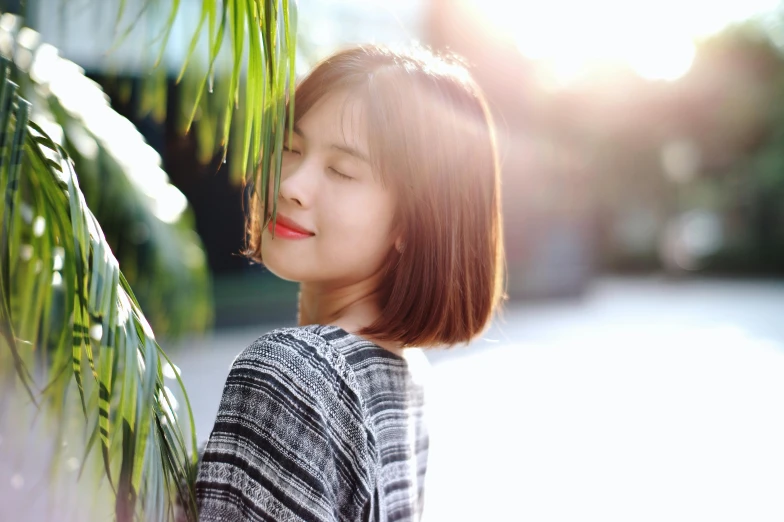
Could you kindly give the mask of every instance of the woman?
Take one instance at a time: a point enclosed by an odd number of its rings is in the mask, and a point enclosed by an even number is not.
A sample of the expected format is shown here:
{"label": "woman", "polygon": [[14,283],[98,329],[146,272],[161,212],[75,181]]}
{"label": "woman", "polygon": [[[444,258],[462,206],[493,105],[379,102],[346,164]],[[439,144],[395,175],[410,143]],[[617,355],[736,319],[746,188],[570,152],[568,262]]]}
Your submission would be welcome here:
{"label": "woman", "polygon": [[423,52],[400,54],[371,45],[340,52],[318,64],[296,89],[293,134],[286,136],[276,220],[258,201],[251,207],[248,255],[281,278],[300,282],[299,327],[278,329],[259,338],[236,359],[228,377],[214,427],[202,459],[196,488],[201,520],[319,521],[418,520],[423,508],[428,439],[423,414],[423,391],[418,369],[424,357],[418,348],[441,347],[468,342],[487,326],[501,293],[502,261],[498,168],[490,115],[480,91],[463,68]]}

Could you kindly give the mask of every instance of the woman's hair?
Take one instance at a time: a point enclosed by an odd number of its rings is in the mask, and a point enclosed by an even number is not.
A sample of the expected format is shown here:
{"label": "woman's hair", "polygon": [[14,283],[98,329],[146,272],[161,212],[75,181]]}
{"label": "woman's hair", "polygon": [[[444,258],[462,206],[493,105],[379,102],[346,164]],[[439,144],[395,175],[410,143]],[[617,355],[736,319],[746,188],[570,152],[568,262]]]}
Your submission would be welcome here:
{"label": "woman's hair", "polygon": [[[363,102],[371,165],[386,186],[397,194],[398,207],[396,219],[404,244],[401,253],[392,247],[387,260],[387,270],[378,291],[381,313],[377,321],[358,334],[401,343],[405,346],[441,346],[467,342],[484,330],[503,294],[503,252],[500,207],[499,170],[493,126],[485,98],[464,67],[454,60],[441,59],[422,49],[401,53],[374,45],[345,49],[320,62],[298,85],[295,92],[295,124],[325,95],[343,91]],[[261,202],[253,198],[248,221],[248,257],[261,263]]]}

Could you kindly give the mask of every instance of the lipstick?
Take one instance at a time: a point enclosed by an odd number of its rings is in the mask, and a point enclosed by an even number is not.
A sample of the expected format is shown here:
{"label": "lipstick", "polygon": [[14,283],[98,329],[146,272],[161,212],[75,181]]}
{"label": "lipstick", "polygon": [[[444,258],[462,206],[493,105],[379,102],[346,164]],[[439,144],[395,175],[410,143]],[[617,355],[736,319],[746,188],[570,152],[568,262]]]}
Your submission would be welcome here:
{"label": "lipstick", "polygon": [[309,231],[292,220],[278,214],[275,221],[270,220],[268,224],[268,230],[277,238],[279,237],[285,239],[304,239],[315,235],[314,233]]}

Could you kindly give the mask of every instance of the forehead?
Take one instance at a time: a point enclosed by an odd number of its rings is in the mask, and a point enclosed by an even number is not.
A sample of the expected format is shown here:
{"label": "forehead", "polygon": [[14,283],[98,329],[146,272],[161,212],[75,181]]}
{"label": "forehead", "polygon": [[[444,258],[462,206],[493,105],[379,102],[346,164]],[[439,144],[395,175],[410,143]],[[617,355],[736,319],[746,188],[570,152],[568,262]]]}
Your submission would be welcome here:
{"label": "forehead", "polygon": [[359,148],[366,151],[368,142],[366,110],[363,100],[358,96],[349,92],[337,91],[338,92],[327,93],[303,114],[296,119],[295,125],[307,139],[317,142],[344,144]]}

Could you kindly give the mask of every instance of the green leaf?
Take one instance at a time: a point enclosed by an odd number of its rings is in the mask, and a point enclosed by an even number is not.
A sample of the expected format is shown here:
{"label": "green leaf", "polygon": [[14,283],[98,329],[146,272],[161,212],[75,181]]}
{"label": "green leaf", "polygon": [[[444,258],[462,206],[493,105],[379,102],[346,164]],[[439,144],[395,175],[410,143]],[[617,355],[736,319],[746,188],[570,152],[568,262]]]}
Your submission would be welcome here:
{"label": "green leaf", "polygon": [[[0,77],[0,188],[3,198],[0,255],[0,360],[12,360],[16,375],[31,395],[54,415],[64,415],[68,384],[75,382],[86,425],[93,429],[85,449],[85,462],[96,442],[100,440],[103,473],[116,488],[115,514],[118,519],[171,517],[171,502],[176,489],[192,516],[195,512],[193,489],[196,468],[195,437],[191,407],[179,374],[176,379],[187,404],[190,438],[184,436],[166,391],[160,363],[166,359],[120,266],[134,274],[145,269],[132,259],[118,263],[82,191],[79,178],[64,146],[77,151],[66,132],[63,147],[50,138],[40,125],[26,122],[29,106],[9,77],[19,73],[10,62],[3,62]],[[294,86],[296,38],[296,6],[286,0],[226,0],[219,15],[216,0],[202,0],[202,14],[179,78],[191,90],[188,128],[201,106],[199,128],[210,128],[198,137],[203,149],[212,153],[220,149],[225,161],[233,134],[243,138],[232,141],[232,177],[252,182],[265,202],[275,204],[279,190],[281,150],[286,122],[286,90]],[[86,193],[105,196],[95,206],[111,207],[115,199],[95,188],[116,179],[113,169],[120,169],[100,143],[98,160],[76,157]],[[68,129],[78,126],[97,139],[78,117],[68,113],[51,88],[29,89],[37,113],[51,111],[51,120]],[[145,88],[145,105],[161,118],[166,101],[165,76],[156,74]],[[197,75],[184,74],[199,41],[199,32],[208,31],[208,67]],[[156,54],[160,63],[181,2],[173,0],[163,26],[161,47]],[[34,234],[31,223],[22,216],[21,208],[30,208],[34,218],[40,216],[46,225],[43,234]],[[85,97],[96,89],[74,76],[67,79]],[[152,3],[145,0],[142,9],[116,42],[116,49]],[[215,66],[224,49],[230,56],[228,73]],[[59,285],[52,285],[55,258],[64,260],[57,273],[63,279]],[[101,341],[90,340],[90,326],[101,323]],[[32,245],[34,258],[23,260],[22,245]],[[155,235],[160,228],[152,218],[144,222]],[[40,392],[36,388],[33,373],[47,385]],[[118,26],[127,3],[121,0],[117,20]],[[289,129],[293,123],[293,99],[289,106]],[[212,92],[214,83],[220,93],[204,97],[204,89]],[[223,45],[227,23],[231,39]],[[22,85],[37,86],[27,77]],[[82,371],[89,366],[92,377]]]}
{"label": "green leaf", "polygon": [[[38,347],[52,346],[55,356],[37,358],[47,386],[41,393],[56,400],[55,390],[63,390],[63,377],[72,374],[79,390],[81,406],[87,423],[95,428],[86,444],[82,469],[93,445],[100,439],[104,473],[114,488],[112,478],[119,463],[116,515],[119,520],[130,519],[138,505],[152,517],[163,517],[174,498],[173,477],[192,482],[194,477],[188,473],[196,439],[187,445],[176,418],[161,406],[158,394],[164,387],[159,361],[162,353],[130,287],[120,271],[100,226],[86,204],[75,173],[65,151],[46,135],[38,125],[27,126],[26,116],[29,106],[14,93],[14,115],[9,119],[0,111],[0,120],[11,126],[4,134],[8,145],[0,155],[9,172],[1,189],[15,202],[20,196],[19,182],[25,185],[33,215],[43,215],[46,225],[43,233],[33,232],[31,224],[18,219],[19,226],[10,227],[11,220],[4,220],[3,252],[8,252],[12,236],[30,241],[42,268],[36,271],[34,263],[19,264],[18,273],[20,283],[3,289],[2,303],[10,302],[19,314],[2,316],[6,322],[26,337],[1,348],[16,355],[21,364]],[[56,302],[51,278],[54,272],[55,245],[63,250],[62,265],[58,271],[64,279],[57,292],[62,292],[62,309],[44,311],[45,304]],[[89,335],[91,316],[100,321],[103,328],[97,351],[93,352]],[[95,381],[83,379],[81,362],[83,350],[91,361]],[[160,443],[158,430],[149,426],[166,423],[167,444]],[[17,374],[21,380],[30,377],[19,366]],[[146,502],[137,505],[136,500],[140,492],[144,492]],[[13,208],[4,203],[2,210],[5,216]],[[33,299],[26,299],[24,294],[32,289]],[[112,428],[112,419],[119,423],[117,429]],[[42,321],[53,322],[44,329]],[[53,410],[62,414],[65,410],[60,407]],[[194,499],[186,497],[185,502],[190,505]]]}
{"label": "green leaf", "polygon": [[[180,3],[180,0],[172,0],[172,4],[167,22],[164,31],[163,42],[157,58],[152,68],[156,68],[159,66],[162,59],[174,25],[179,7]],[[197,34],[201,29],[201,25],[196,32]]]}
{"label": "green leaf", "polygon": [[[10,276],[11,256],[14,251],[13,244],[19,241],[19,228],[12,228],[19,199],[19,178],[21,162],[21,152],[23,140],[26,135],[29,105],[25,100],[20,100],[16,95],[17,85],[6,79],[3,91],[3,98],[8,93],[8,100],[0,108],[0,123],[5,122],[2,149],[3,153],[0,157],[0,170],[7,172],[4,176],[5,186],[1,187],[4,198],[3,202],[2,245],[0,249],[0,259],[2,259],[2,287],[3,293],[0,325],[5,343],[10,350],[17,373],[32,401],[36,403],[32,377],[17,346],[17,342],[11,315],[14,305],[10,297],[12,293]],[[14,111],[12,105],[17,105]]]}
{"label": "green leaf", "polygon": [[[229,145],[230,129],[233,111],[238,99],[239,82],[239,78],[241,70],[244,45],[245,11],[245,6],[243,0],[238,0],[229,4],[229,16],[231,20],[231,27],[232,47],[234,60],[224,122],[224,126],[222,140],[222,144],[224,148],[223,161],[226,159],[226,151]],[[245,160],[238,168],[244,173],[247,164]],[[246,119],[252,117],[250,110],[246,110]],[[243,149],[243,157],[246,158],[245,152]]]}
{"label": "green leaf", "polygon": [[[205,23],[209,16],[210,20],[210,27],[211,29],[214,18],[214,4],[207,0],[203,0],[203,4],[201,16],[197,28],[192,36],[186,56],[176,80],[176,83],[180,83],[186,71],[188,64],[194,52],[200,38]],[[209,48],[212,49],[213,45],[213,36],[210,32],[209,39]],[[206,4],[210,4],[212,7],[212,12],[210,9]],[[162,48],[161,53],[163,53],[164,48]]]}
{"label": "green leaf", "polygon": [[[145,1],[132,22],[128,24],[126,28],[115,41],[111,48],[107,52],[107,54],[111,54],[121,47],[127,38],[137,27],[142,17],[153,4],[155,0],[145,0]],[[116,23],[119,23],[122,17],[124,5],[121,4]]]}
{"label": "green leaf", "polygon": [[[220,49],[227,20],[228,3],[224,3],[222,21],[216,38],[211,48],[211,52],[209,68],[207,74],[205,74],[199,84],[193,108],[186,125],[186,132],[189,131],[194,119],[207,81],[212,71]],[[184,66],[180,76],[184,73],[185,65]],[[178,77],[178,82],[181,80]]]}

